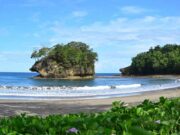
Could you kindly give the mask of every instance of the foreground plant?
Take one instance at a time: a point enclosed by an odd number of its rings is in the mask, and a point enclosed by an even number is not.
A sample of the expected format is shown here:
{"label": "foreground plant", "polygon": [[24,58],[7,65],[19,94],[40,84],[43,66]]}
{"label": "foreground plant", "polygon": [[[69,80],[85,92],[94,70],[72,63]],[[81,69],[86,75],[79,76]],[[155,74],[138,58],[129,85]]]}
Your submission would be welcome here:
{"label": "foreground plant", "polygon": [[44,118],[37,116],[27,116],[23,114],[19,116],[3,118],[0,119],[0,135],[51,135],[112,135],[172,135],[170,134],[177,135],[180,133],[180,98],[172,99],[168,99],[161,97],[159,101],[155,103],[148,100],[146,100],[141,104],[137,106],[133,107],[125,107],[122,102],[114,102],[112,107],[109,111],[98,113],[92,113],[88,114],[84,113],[77,114],[57,115],[51,115]]}

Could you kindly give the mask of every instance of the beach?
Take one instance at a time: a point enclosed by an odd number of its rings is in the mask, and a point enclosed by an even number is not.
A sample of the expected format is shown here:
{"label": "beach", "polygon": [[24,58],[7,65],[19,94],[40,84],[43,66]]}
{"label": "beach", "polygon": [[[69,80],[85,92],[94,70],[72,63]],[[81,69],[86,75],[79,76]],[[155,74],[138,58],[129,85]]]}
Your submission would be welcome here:
{"label": "beach", "polygon": [[4,99],[0,99],[0,117],[7,116],[12,116],[17,115],[22,113],[26,113],[28,115],[36,115],[45,116],[55,114],[61,114],[74,113],[87,112],[85,113],[96,112],[105,111],[111,108],[112,102],[117,101],[121,101],[125,103],[125,105],[131,106],[136,105],[140,103],[144,100],[146,99],[150,99],[152,101],[156,101],[162,96],[169,98],[171,98],[180,97],[180,88],[175,88],[173,89],[160,90],[156,91],[144,92],[139,95],[128,96],[122,97],[111,98],[97,99],[80,99],[56,100],[50,99],[52,100],[20,100],[12,99],[14,100]]}

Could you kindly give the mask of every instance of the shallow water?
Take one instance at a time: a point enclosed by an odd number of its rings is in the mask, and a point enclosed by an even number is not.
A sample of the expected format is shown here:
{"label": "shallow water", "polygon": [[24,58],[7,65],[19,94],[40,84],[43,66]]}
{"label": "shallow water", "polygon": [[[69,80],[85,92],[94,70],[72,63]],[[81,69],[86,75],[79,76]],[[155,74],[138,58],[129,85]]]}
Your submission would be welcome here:
{"label": "shallow water", "polygon": [[179,87],[180,85],[180,80],[173,76],[164,78],[141,77],[124,77],[116,76],[119,74],[105,74],[101,73],[96,75],[95,79],[85,80],[69,80],[47,79],[33,79],[33,75],[34,76],[38,75],[34,73],[0,73],[0,99],[55,99],[53,98],[59,99],[82,98],[103,98],[112,97],[125,96],[137,94],[141,94],[142,92],[147,91],[159,90],[163,89]]}

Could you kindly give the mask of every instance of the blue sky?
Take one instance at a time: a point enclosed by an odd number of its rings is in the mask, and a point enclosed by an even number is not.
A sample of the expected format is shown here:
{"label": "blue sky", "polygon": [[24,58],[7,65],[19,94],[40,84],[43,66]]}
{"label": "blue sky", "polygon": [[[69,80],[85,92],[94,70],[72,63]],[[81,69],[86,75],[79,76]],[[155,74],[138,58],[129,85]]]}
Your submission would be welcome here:
{"label": "blue sky", "polygon": [[179,10],[180,0],[0,0],[0,72],[4,71],[27,72],[34,62],[35,61],[30,59],[31,52],[35,49],[46,46],[49,47],[57,43],[66,43],[72,41],[81,41],[90,45],[99,55],[99,60],[96,64],[96,72],[119,72],[119,68],[127,66],[131,63],[131,58],[140,52],[148,50],[151,46],[159,45],[163,45],[167,43],[180,43],[180,8]]}

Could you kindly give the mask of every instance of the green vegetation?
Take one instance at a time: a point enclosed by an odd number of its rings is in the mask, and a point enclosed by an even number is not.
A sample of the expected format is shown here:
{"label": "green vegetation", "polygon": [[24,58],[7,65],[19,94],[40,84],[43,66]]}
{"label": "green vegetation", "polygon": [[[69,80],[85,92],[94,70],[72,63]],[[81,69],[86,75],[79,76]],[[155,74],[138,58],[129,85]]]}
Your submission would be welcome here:
{"label": "green vegetation", "polygon": [[168,44],[163,47],[157,46],[153,48],[151,48],[148,52],[144,52],[137,55],[137,56],[133,58],[130,67],[125,68],[120,70],[124,75],[143,75],[162,74],[180,74],[180,45],[172,44]]}
{"label": "green vegetation", "polygon": [[77,65],[85,68],[89,66],[90,67],[94,66],[95,61],[97,61],[97,53],[93,52],[93,50],[89,48],[89,46],[84,43],[80,42],[70,42],[70,43],[63,45],[65,44],[58,44],[54,46],[51,48],[44,47],[38,50],[36,50],[32,53],[31,58],[33,58],[39,61],[43,59],[49,59],[53,60],[58,63],[63,67],[67,68],[72,67]]}
{"label": "green vegetation", "polygon": [[47,78],[66,78],[73,79],[71,78],[82,79],[86,79],[93,78],[95,71],[94,72],[95,67],[94,66],[96,60],[97,62],[97,53],[92,50],[87,44],[80,42],[69,42],[71,43],[63,44],[58,44],[50,48],[44,47],[38,50],[36,50],[32,53],[31,58],[34,58],[36,61],[34,65],[30,68],[30,71],[39,73],[38,77]]}
{"label": "green vegetation", "polygon": [[50,50],[50,48],[44,47],[38,50],[33,51],[32,55],[31,53],[31,58],[40,59],[38,58],[46,57],[48,54]]}
{"label": "green vegetation", "polygon": [[168,99],[161,97],[159,102],[154,103],[148,100],[146,100],[141,104],[137,106],[133,107],[125,107],[122,102],[114,102],[112,107],[109,111],[98,113],[93,113],[87,114],[83,113],[79,114],[55,115],[45,117],[31,116],[27,116],[23,114],[20,116],[0,118],[0,134],[3,135],[76,135],[74,134],[81,135],[172,135],[176,135],[180,134],[180,98],[172,99]]}

